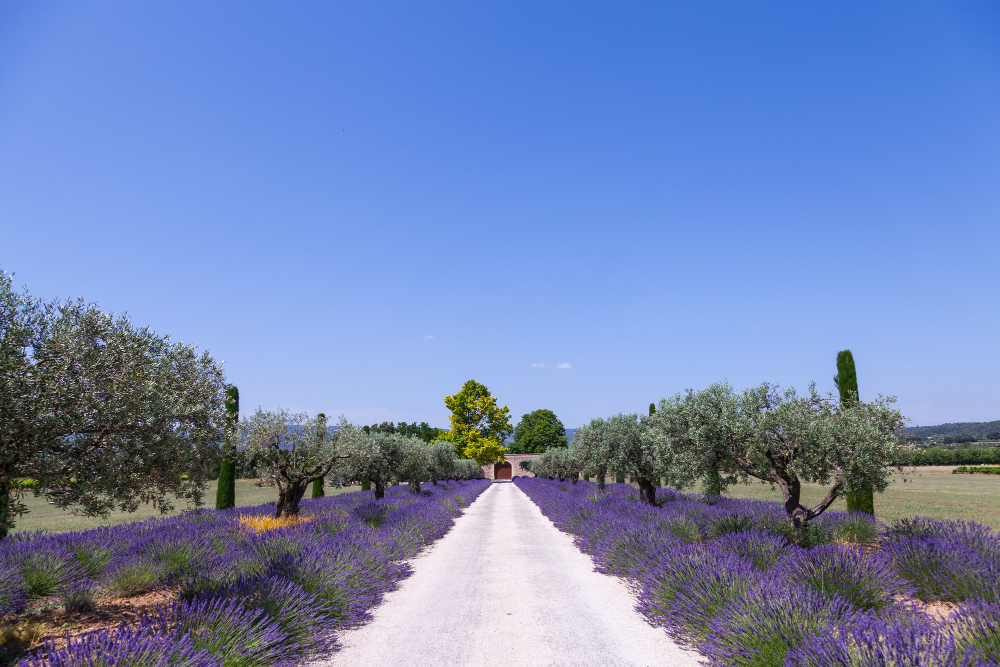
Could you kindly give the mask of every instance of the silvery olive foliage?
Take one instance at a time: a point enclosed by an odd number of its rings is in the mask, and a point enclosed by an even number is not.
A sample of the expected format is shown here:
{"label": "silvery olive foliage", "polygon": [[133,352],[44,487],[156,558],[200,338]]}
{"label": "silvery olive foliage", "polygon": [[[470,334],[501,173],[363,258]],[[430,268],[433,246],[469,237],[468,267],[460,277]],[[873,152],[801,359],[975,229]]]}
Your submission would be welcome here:
{"label": "silvery olive foliage", "polygon": [[577,458],[582,473],[595,476],[600,490],[604,490],[614,443],[611,437],[610,423],[602,418],[594,418],[587,425],[576,429],[571,446]]}
{"label": "silvery olive foliage", "polygon": [[81,301],[42,301],[14,287],[13,275],[0,270],[0,537],[14,525],[14,518],[25,511],[12,481],[25,476],[39,481],[34,491],[57,505],[91,515],[105,515],[115,509],[134,511],[140,503],[153,503],[165,513],[173,508],[168,494],[195,506],[201,503],[205,485],[213,473],[223,436],[226,381],[221,366],[207,353],[135,325],[126,316],[103,312],[98,306]]}
{"label": "silvery olive foliage", "polygon": [[639,485],[640,497],[644,502],[654,503],[655,482],[660,476],[663,465],[661,460],[657,457],[648,417],[635,414],[618,414],[608,419],[607,436],[611,444],[610,455],[608,465],[610,470],[623,474]]}
{"label": "silvery olive foliage", "polygon": [[[872,402],[857,402],[845,407],[829,395],[820,396],[811,384],[805,397],[766,383],[738,394],[725,383],[663,401],[651,421],[657,453],[673,484],[680,486],[697,481],[715,481],[720,491],[736,481],[760,481],[776,485],[782,490],[786,512],[794,530],[800,532],[809,521],[819,516],[846,490],[868,487],[881,492],[887,487],[898,444],[898,433],[905,421],[900,412],[892,407],[894,397],[880,397]],[[826,496],[810,508],[800,503],[803,483],[830,485]]]}
{"label": "silvery olive foliage", "polygon": [[451,479],[470,479],[482,476],[480,465],[470,459],[459,459],[455,453],[453,443],[445,441],[426,442],[416,436],[406,436],[398,433],[372,432],[366,433],[361,429],[343,422],[338,430],[341,451],[350,456],[338,464],[332,474],[346,481],[368,480],[372,486],[376,498],[384,497],[386,487],[392,484],[402,482],[408,483],[412,492],[419,493],[421,482]]}
{"label": "silvery olive foliage", "polygon": [[673,487],[682,488],[700,482],[707,493],[718,495],[727,486],[737,481],[735,468],[728,459],[728,454],[742,435],[731,416],[737,413],[738,395],[728,383],[716,383],[703,390],[697,391],[689,389],[684,393],[660,401],[658,409],[649,417],[657,456],[661,462],[663,475]]}
{"label": "silvery olive foliage", "polygon": [[436,485],[438,480],[453,479],[457,477],[457,458],[454,451],[454,446],[450,441],[436,440],[426,445],[428,460],[428,471],[431,481]]}
{"label": "silvery olive foliage", "polygon": [[481,466],[475,460],[469,459],[456,459],[455,466],[455,472],[454,477],[460,480],[482,479],[484,476]]}
{"label": "silvery olive foliage", "polygon": [[341,418],[341,428],[335,431],[325,428],[325,418],[311,417],[305,413],[292,413],[288,410],[266,411],[258,408],[254,414],[241,420],[239,424],[236,445],[238,455],[256,464],[261,475],[274,481],[279,493],[275,517],[298,515],[300,501],[311,483],[328,475],[336,463],[347,456],[339,451],[340,432],[346,424]]}
{"label": "silvery olive foliage", "polygon": [[396,469],[396,476],[399,481],[408,483],[411,493],[420,493],[420,483],[431,480],[431,453],[427,443],[415,436],[404,436],[400,452],[401,456]]}
{"label": "silvery olive foliage", "polygon": [[537,459],[531,462],[530,471],[537,476],[560,479],[571,479],[574,483],[578,481],[581,470],[580,463],[574,449],[567,447],[554,447],[547,450]]}
{"label": "silvery olive foliage", "polygon": [[350,458],[344,460],[337,466],[334,475],[348,481],[368,480],[371,484],[376,498],[384,497],[386,487],[396,479],[406,446],[407,437],[393,433],[376,432],[366,433],[355,426],[343,425],[339,434],[344,452],[350,454]]}

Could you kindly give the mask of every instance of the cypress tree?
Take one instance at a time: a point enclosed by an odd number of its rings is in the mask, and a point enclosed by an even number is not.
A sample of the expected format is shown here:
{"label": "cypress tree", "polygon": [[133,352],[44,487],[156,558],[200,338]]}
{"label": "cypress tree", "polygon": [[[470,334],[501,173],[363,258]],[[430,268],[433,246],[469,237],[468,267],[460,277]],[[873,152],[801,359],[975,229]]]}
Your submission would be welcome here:
{"label": "cypress tree", "polygon": [[216,509],[223,509],[235,507],[235,479],[236,469],[234,442],[239,410],[239,395],[237,386],[230,386],[227,390],[225,403],[226,419],[226,432],[217,491]]}
{"label": "cypress tree", "polygon": [[625,475],[622,473],[616,473],[615,482],[620,484],[625,483]]}
{"label": "cypress tree", "polygon": [[653,416],[656,412],[655,403],[651,402],[649,406],[649,416]]}
{"label": "cypress tree", "polygon": [[[326,435],[326,418],[324,413],[319,413],[317,417],[317,438],[320,444]],[[324,477],[313,481],[311,496],[313,498],[317,498],[325,496],[324,485]]]}
{"label": "cypress tree", "polygon": [[[850,349],[838,352],[837,359],[837,375],[835,379],[839,391],[841,406],[848,407],[860,401],[855,363]],[[874,515],[874,493],[870,487],[864,487],[846,493],[847,509],[851,511],[858,511]]]}

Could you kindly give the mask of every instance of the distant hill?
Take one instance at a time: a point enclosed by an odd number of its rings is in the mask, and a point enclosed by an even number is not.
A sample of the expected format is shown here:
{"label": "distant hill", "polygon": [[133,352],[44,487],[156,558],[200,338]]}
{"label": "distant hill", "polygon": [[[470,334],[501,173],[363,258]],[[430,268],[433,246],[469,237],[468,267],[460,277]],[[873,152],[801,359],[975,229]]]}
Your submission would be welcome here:
{"label": "distant hill", "polygon": [[924,426],[907,428],[902,432],[903,437],[934,438],[954,437],[964,435],[969,435],[981,440],[1000,440],[1000,420],[987,422],[971,422],[949,423],[933,426]]}

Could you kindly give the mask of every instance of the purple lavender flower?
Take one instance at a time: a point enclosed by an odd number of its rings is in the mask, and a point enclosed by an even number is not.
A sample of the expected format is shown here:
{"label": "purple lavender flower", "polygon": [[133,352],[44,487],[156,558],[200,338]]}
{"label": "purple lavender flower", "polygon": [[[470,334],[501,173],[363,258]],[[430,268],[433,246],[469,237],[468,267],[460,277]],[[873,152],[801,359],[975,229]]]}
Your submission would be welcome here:
{"label": "purple lavender flower", "polygon": [[954,636],[940,625],[926,620],[895,620],[888,622],[866,615],[852,624],[845,624],[831,632],[818,631],[806,638],[790,650],[785,663],[786,667],[986,667],[997,663],[982,660],[972,651],[964,650],[956,644]]}
{"label": "purple lavender flower", "polygon": [[979,659],[990,664],[1000,664],[1000,603],[972,600],[962,605],[958,611],[949,618],[956,638],[956,645],[961,652],[975,652]]}
{"label": "purple lavender flower", "polygon": [[984,557],[982,553],[966,542],[936,537],[917,536],[900,538],[883,544],[882,550],[900,575],[914,584],[917,596],[924,600],[962,601],[968,598],[977,598],[1000,602],[1000,561]]}
{"label": "purple lavender flower", "polygon": [[637,608],[654,623],[661,624],[676,638],[690,644],[698,643],[704,636],[719,611],[728,601],[764,585],[774,576],[753,567],[750,563],[735,555],[724,551],[713,544],[703,546],[697,545],[686,545],[662,554],[658,563],[641,581],[641,591]]}
{"label": "purple lavender flower", "polygon": [[790,648],[798,644],[809,632],[826,633],[838,625],[856,622],[861,616],[861,611],[842,597],[822,595],[809,586],[791,586],[776,580],[771,580],[727,602],[711,620],[701,650],[711,661],[713,665],[746,666],[782,665]]}
{"label": "purple lavender flower", "polygon": [[[52,643],[35,654],[25,665],[176,665],[202,667],[213,665],[295,665],[313,653],[336,649],[336,629],[365,621],[371,608],[411,570],[405,560],[453,526],[455,514],[490,486],[488,481],[478,480],[437,487],[426,485],[418,496],[390,487],[385,498],[373,503],[371,493],[346,494],[303,502],[302,511],[317,518],[308,524],[255,534],[240,529],[236,510],[210,511],[53,536],[39,533],[16,535],[0,542],[0,611],[22,609],[30,586],[36,595],[60,593],[68,605],[85,604],[94,582],[118,594],[131,594],[170,583],[181,585],[183,599],[144,617],[138,624],[84,635],[57,651]],[[240,508],[241,513],[270,513],[271,507]]]}
{"label": "purple lavender flower", "polygon": [[790,582],[807,586],[824,596],[839,596],[859,609],[881,611],[894,606],[896,596],[911,596],[915,590],[913,585],[899,577],[893,569],[890,559],[878,552],[868,552],[860,548],[840,545],[822,545],[809,550],[800,550],[788,560],[788,578]]}
{"label": "purple lavender flower", "polygon": [[28,597],[28,593],[24,585],[24,581],[19,567],[13,564],[6,564],[0,563],[0,616],[18,613],[25,607]]}
{"label": "purple lavender flower", "polygon": [[30,657],[20,662],[21,667],[222,667],[222,660],[205,650],[196,647],[191,636],[176,637],[173,633],[167,632],[147,626],[133,627],[122,625],[115,629],[105,629],[89,632],[77,637],[68,637],[66,647],[57,649],[52,639]]}
{"label": "purple lavender flower", "polygon": [[788,544],[786,540],[760,529],[728,533],[713,541],[718,549],[729,552],[747,561],[755,567],[761,570],[768,570],[798,552],[799,548]]}

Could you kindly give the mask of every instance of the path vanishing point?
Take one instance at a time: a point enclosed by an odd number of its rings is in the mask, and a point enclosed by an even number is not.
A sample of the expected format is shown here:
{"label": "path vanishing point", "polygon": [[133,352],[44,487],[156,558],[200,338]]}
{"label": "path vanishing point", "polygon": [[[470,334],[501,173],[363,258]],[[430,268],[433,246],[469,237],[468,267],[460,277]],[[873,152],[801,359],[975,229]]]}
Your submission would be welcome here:
{"label": "path vanishing point", "polygon": [[506,665],[699,666],[698,654],[679,648],[662,630],[651,626],[633,609],[634,598],[621,580],[595,572],[590,558],[575,547],[570,536],[558,530],[513,483],[494,483],[467,508],[450,532],[412,561],[413,573],[373,611],[373,620],[360,628],[341,633],[343,648],[329,658],[313,662],[313,667],[376,666],[402,664],[425,666]]}

